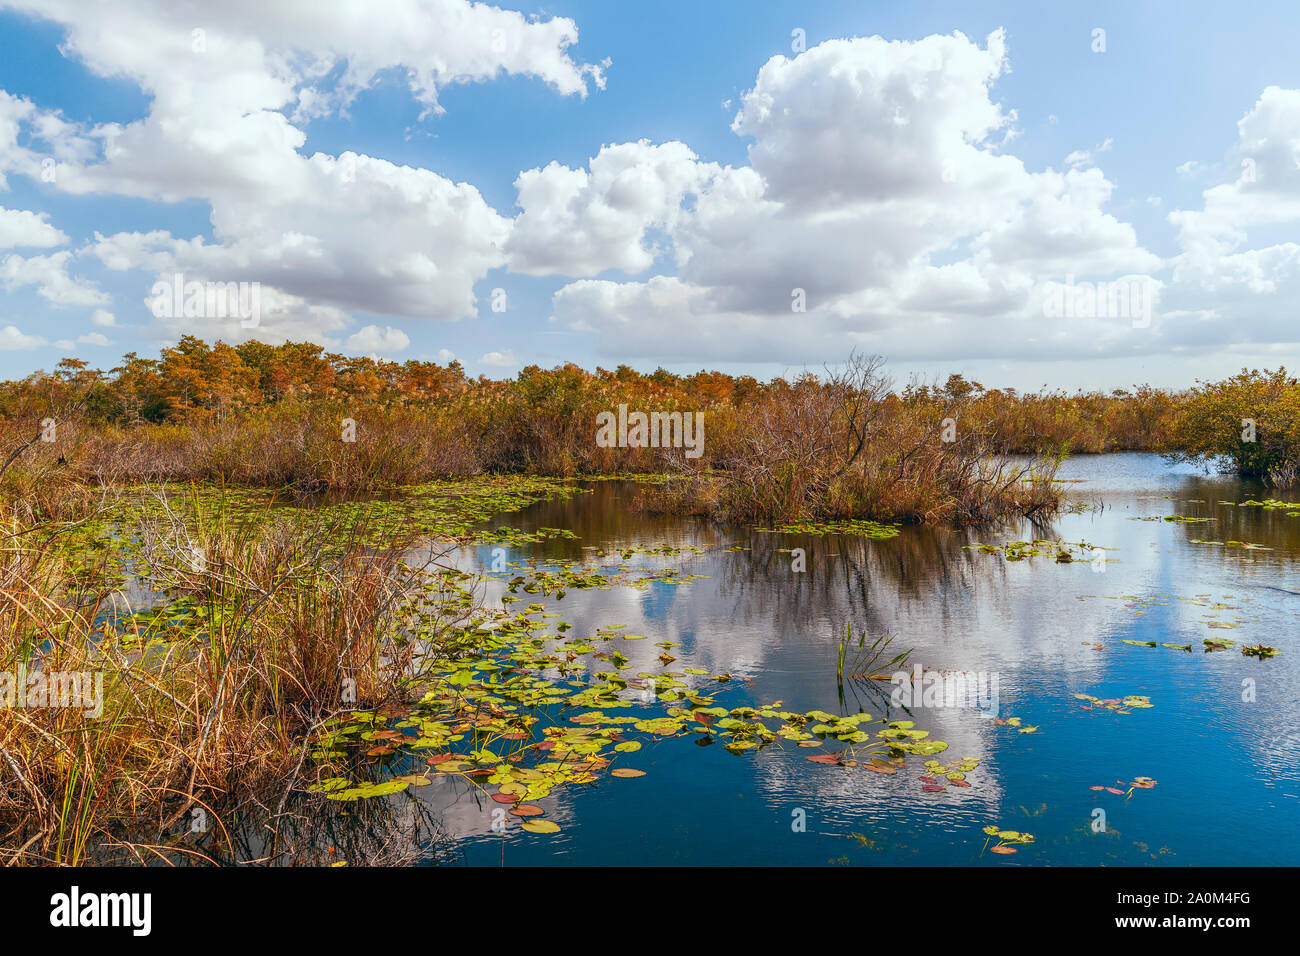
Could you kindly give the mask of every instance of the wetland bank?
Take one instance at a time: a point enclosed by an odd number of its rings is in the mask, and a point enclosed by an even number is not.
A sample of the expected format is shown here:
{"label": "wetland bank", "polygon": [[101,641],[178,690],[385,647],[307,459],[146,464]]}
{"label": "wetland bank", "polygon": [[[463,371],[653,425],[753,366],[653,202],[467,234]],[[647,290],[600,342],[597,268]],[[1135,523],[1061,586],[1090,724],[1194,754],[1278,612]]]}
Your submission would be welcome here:
{"label": "wetland bank", "polygon": [[[32,387],[7,392],[6,546],[0,553],[6,671],[103,674],[98,714],[59,705],[0,709],[0,814],[8,863],[509,864],[1287,864],[1300,857],[1293,829],[1300,759],[1293,685],[1300,510],[1284,489],[1290,450],[1255,379],[1266,454],[1251,446],[1231,465],[1235,421],[1203,415],[1207,395],[1007,396],[951,380],[942,387],[895,389],[865,360],[843,375],[766,384],[530,370],[514,381],[454,389],[438,400],[267,402],[241,412],[212,405],[156,411],[159,421],[122,422],[112,403],[142,387],[67,371],[65,404]],[[686,408],[705,405],[709,440],[699,461],[677,449],[605,448],[593,441],[597,413],[612,406]],[[898,696],[896,674],[985,675],[996,692],[958,702]],[[1109,454],[1068,454],[1051,427],[1096,439]],[[60,423],[58,442],[22,442],[42,415]],[[355,444],[334,434],[342,417],[357,425]],[[1180,436],[1180,450],[1151,447],[1161,435]],[[1232,474],[1208,475],[1204,462],[1230,463]],[[1230,381],[1210,397],[1244,394]]]}

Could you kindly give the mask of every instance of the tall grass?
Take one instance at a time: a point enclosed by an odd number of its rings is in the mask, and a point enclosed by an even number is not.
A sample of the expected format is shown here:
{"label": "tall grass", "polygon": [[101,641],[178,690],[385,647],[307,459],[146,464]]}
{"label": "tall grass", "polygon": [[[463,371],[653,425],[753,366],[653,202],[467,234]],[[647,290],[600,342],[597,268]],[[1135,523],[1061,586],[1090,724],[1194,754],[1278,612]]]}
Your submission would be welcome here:
{"label": "tall grass", "polygon": [[403,698],[418,670],[417,645],[402,628],[402,608],[420,582],[402,563],[403,542],[379,550],[367,545],[363,527],[328,525],[315,514],[205,512],[168,499],[142,530],[142,555],[156,583],[193,610],[184,620],[155,619],[147,625],[114,595],[82,583],[84,569],[48,540],[48,527],[33,532],[8,508],[0,525],[0,674],[89,672],[103,676],[102,712],[95,716],[78,707],[0,708],[0,843],[9,862],[82,863],[91,847],[162,853],[131,838],[140,826],[163,832],[197,808],[236,807],[265,788],[284,786],[302,766],[305,744],[316,726],[345,707],[378,706]]}
{"label": "tall grass", "polygon": [[845,631],[838,644],[836,675],[841,692],[845,678],[854,679],[866,679],[878,676],[890,667],[901,667],[911,655],[911,649],[899,653],[886,661],[882,660],[895,638],[887,632],[876,638],[870,645],[866,644],[866,630],[860,631],[855,648],[852,622],[845,624]]}
{"label": "tall grass", "polygon": [[1012,457],[993,424],[981,418],[974,400],[948,397],[937,403],[933,395],[911,392],[901,396],[891,390],[878,359],[854,358],[841,371],[829,373],[823,381],[809,377],[753,398],[745,408],[732,410],[710,423],[708,456],[693,462],[676,452],[667,457],[684,482],[654,493],[659,508],[703,511],[731,521],[755,522],[854,518],[972,524],[1016,514],[1030,516],[1055,510],[1061,497],[1053,480],[1061,454]]}

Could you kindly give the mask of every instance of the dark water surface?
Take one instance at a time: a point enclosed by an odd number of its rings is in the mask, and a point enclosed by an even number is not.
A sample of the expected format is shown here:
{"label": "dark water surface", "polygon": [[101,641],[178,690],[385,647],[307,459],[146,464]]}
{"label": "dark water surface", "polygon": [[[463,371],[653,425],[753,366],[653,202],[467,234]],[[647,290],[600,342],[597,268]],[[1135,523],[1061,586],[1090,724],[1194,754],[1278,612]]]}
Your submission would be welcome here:
{"label": "dark water surface", "polygon": [[[695,734],[661,740],[619,760],[648,775],[559,790],[541,803],[562,831],[548,836],[491,829],[496,804],[458,777],[407,792],[425,803],[452,844],[439,858],[472,864],[1229,865],[1300,864],[1300,642],[1299,516],[1235,503],[1270,496],[1257,485],[1168,466],[1157,456],[1125,454],[1072,458],[1062,470],[1070,494],[1099,506],[1035,527],[1026,522],[998,532],[906,528],[894,539],[774,534],[633,512],[635,486],[595,482],[593,494],[537,505],[501,520],[519,528],[568,527],[580,538],[509,549],[508,560],[579,559],[705,575],[686,583],[568,591],[562,600],[530,596],[574,626],[568,636],[593,636],[597,628],[620,624],[650,640],[614,642],[633,661],[627,672],[659,671],[657,640],[675,641],[673,670],[698,667],[737,678],[717,691],[718,706],[782,702],[781,709],[909,718],[951,746],[936,759],[980,758],[966,789],[922,790],[923,756],[893,776],[808,762],[813,751],[787,742],[739,755],[695,744]],[[837,643],[848,621],[874,638],[887,631],[922,667],[997,674],[998,714],[1040,729],[1025,735],[968,707],[890,708],[887,683],[850,682],[841,701],[835,674]],[[1105,560],[1056,564],[1050,553],[1014,563],[966,546],[1033,538],[1083,541],[1105,548]],[[598,559],[582,548],[664,545],[703,547],[704,554]],[[984,852],[987,824],[1034,834],[1035,842],[1011,857]],[[1148,695],[1154,707],[1123,714],[1084,707],[1076,692],[1103,698]],[[1159,783],[1126,796],[1091,790],[1141,776]],[[462,554],[466,566],[488,571],[494,550],[486,546]],[[1242,656],[1240,645],[1261,643],[1281,649],[1272,660]],[[1123,640],[1192,644],[1193,652],[1126,645]],[[1213,518],[1208,524],[1139,520],[1173,514]],[[1220,636],[1236,643],[1225,652],[1205,653],[1202,641]],[[794,573],[789,548],[807,549],[807,572]],[[1193,540],[1246,542],[1260,549],[1198,543]],[[649,700],[645,716],[661,716],[666,705]]]}

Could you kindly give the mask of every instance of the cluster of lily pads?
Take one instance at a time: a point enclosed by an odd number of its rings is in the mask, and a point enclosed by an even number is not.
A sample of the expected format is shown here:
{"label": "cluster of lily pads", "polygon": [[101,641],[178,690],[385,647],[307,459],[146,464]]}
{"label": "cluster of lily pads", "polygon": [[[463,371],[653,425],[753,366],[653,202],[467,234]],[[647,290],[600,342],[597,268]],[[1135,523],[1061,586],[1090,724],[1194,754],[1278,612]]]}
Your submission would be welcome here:
{"label": "cluster of lily pads", "polygon": [[1287,516],[1300,516],[1300,503],[1288,502],[1269,498],[1262,501],[1250,499],[1240,502],[1220,502],[1224,504],[1234,504],[1238,507],[1258,507],[1268,510],[1290,509]]}
{"label": "cluster of lily pads", "polygon": [[[716,697],[733,677],[693,667],[671,670],[673,641],[660,641],[662,671],[632,671],[632,660],[619,649],[620,643],[647,639],[618,625],[603,626],[592,637],[564,637],[565,625],[537,602],[516,612],[487,612],[441,638],[447,657],[428,660],[418,701],[408,707],[351,711],[327,724],[310,754],[323,769],[314,790],[331,800],[346,801],[385,796],[430,783],[436,775],[458,776],[526,822],[530,832],[556,832],[558,825],[532,819],[546,813],[540,802],[562,787],[596,783],[603,775],[626,778],[642,776],[645,770],[626,763],[649,742],[689,735],[701,746],[717,743],[736,756],[786,742],[805,749],[836,746],[813,757],[814,762],[893,773],[912,755],[931,757],[949,746],[907,720],[887,721],[865,713],[838,716],[825,711],[789,712],[780,701],[758,706],[723,706]],[[957,786],[979,761],[966,758],[946,766],[930,760],[926,768]],[[438,582],[441,594],[467,594],[468,573],[445,573]],[[646,714],[646,705],[663,704],[662,712]],[[536,579],[511,582],[523,591]],[[408,773],[413,762],[428,768]]]}
{"label": "cluster of lily pads", "polygon": [[1104,699],[1082,693],[1073,693],[1075,699],[1086,702],[1081,705],[1081,709],[1089,710],[1102,709],[1112,711],[1118,714],[1127,714],[1136,709],[1149,709],[1154,706],[1147,695],[1130,695],[1120,698],[1108,698]]}
{"label": "cluster of lily pads", "polygon": [[1104,791],[1112,794],[1130,797],[1135,789],[1152,789],[1157,785],[1157,781],[1149,777],[1143,776],[1137,776],[1131,781],[1116,780],[1121,787],[1127,787],[1127,791],[1108,785],[1092,785],[1089,789],[1093,791]]}
{"label": "cluster of lily pads", "polygon": [[1270,551],[1274,549],[1259,544],[1232,540],[1221,541],[1204,539],[1190,539],[1188,543],[1212,546],[1219,546],[1227,548],[1239,548],[1243,550],[1257,550]]}
{"label": "cluster of lily pads", "polygon": [[1052,554],[1056,563],[1071,563],[1078,557],[1085,557],[1089,560],[1096,560],[1094,552],[1106,550],[1084,542],[1071,542],[1055,540],[1035,539],[1031,541],[1016,541],[1001,545],[982,543],[964,546],[966,550],[977,550],[981,553],[1000,555],[1008,561],[1019,561],[1045,554]]}
{"label": "cluster of lily pads", "polygon": [[[609,567],[560,561],[549,561],[544,565],[531,562],[508,562],[503,570],[485,573],[485,577],[507,577],[507,591],[511,594],[521,591],[530,594],[563,598],[567,590],[606,589],[616,586],[626,586],[644,591],[652,582],[675,586],[701,578],[706,575],[684,573],[674,568],[641,568],[613,570]],[[511,603],[514,598],[507,598],[505,603]]]}
{"label": "cluster of lily pads", "polygon": [[551,528],[538,528],[530,532],[508,527],[500,527],[492,530],[476,532],[471,536],[471,544],[504,544],[515,546],[555,539],[577,539],[577,535],[572,530]]}
{"label": "cluster of lily pads", "polygon": [[705,549],[695,545],[676,546],[665,544],[650,546],[625,546],[608,549],[596,546],[584,546],[582,550],[594,552],[596,557],[604,558],[616,554],[626,561],[637,555],[660,556],[675,556],[683,554],[705,554]]}
{"label": "cluster of lily pads", "polygon": [[305,526],[348,528],[340,538],[378,548],[412,535],[469,543],[516,545],[555,538],[576,538],[571,530],[543,528],[527,533],[511,528],[475,530],[499,513],[517,511],[538,500],[574,497],[591,491],[569,480],[530,476],[480,476],[462,479],[441,480],[394,491],[391,495],[324,504],[305,510],[291,495],[260,489],[171,484],[122,487],[116,500],[101,513],[69,530],[60,542],[79,583],[102,587],[121,587],[133,580],[148,583],[153,572],[144,559],[138,530],[145,525],[179,523],[195,534],[201,526],[219,522],[233,528],[262,523],[275,516],[291,517]]}
{"label": "cluster of lily pads", "polygon": [[1127,639],[1123,639],[1122,643],[1134,646],[1154,648],[1158,646],[1174,650],[1180,650],[1188,652],[1192,650],[1192,644],[1179,644],[1168,642],[1142,641]]}
{"label": "cluster of lily pads", "polygon": [[1278,648],[1262,644],[1242,646],[1242,654],[1245,656],[1254,656],[1262,659],[1272,657],[1279,653]]}
{"label": "cluster of lily pads", "polygon": [[[1164,642],[1129,640],[1123,640],[1122,643],[1134,646],[1153,648],[1158,646],[1170,649],[1191,652],[1193,648],[1192,644],[1180,644]],[[1261,643],[1257,645],[1247,645],[1242,647],[1242,653],[1246,656],[1254,656],[1262,658],[1271,657],[1279,653],[1278,649]],[[1205,653],[1223,651],[1235,646],[1235,642],[1225,638],[1205,638],[1203,642]]]}
{"label": "cluster of lily pads", "polygon": [[1018,732],[1024,734],[1031,734],[1036,733],[1040,728],[1036,725],[1024,725],[1022,718],[1013,716],[1013,717],[1004,719],[999,717],[993,719],[993,723],[997,726],[1010,726],[1017,729]]}
{"label": "cluster of lily pads", "polygon": [[[1004,830],[995,825],[990,825],[983,828],[983,832],[990,838],[984,843],[984,848],[993,853],[1001,855],[1008,855],[1017,853],[1017,845],[1026,845],[1034,842],[1035,838],[1033,834],[1019,831]],[[998,842],[992,846],[988,845],[995,838]]]}
{"label": "cluster of lily pads", "polygon": [[807,520],[781,523],[772,528],[756,528],[756,532],[825,535],[833,534],[866,537],[874,540],[886,540],[897,536],[901,532],[897,525],[862,519],[839,519],[837,520]]}
{"label": "cluster of lily pads", "polygon": [[953,761],[945,764],[933,759],[924,762],[927,773],[918,777],[924,791],[931,792],[942,792],[949,786],[964,788],[972,786],[966,778],[968,774],[976,769],[980,761],[976,758],[965,757],[958,761]]}
{"label": "cluster of lily pads", "polygon": [[[1228,602],[1232,595],[1224,595],[1225,600],[1213,600],[1209,594],[1199,594],[1194,596],[1179,596],[1175,599],[1179,602],[1205,608],[1212,612],[1204,615],[1203,620],[1207,627],[1218,629],[1235,629],[1250,621],[1249,617],[1235,616],[1228,620],[1220,619],[1218,611],[1242,611],[1242,605]],[[1165,594],[1143,597],[1131,594],[1123,595],[1104,595],[1105,600],[1122,601],[1124,608],[1139,616],[1145,616],[1151,608],[1161,608],[1174,606],[1171,595]],[[1097,595],[1078,595],[1079,600],[1097,597]],[[1248,601],[1248,598],[1236,598],[1236,600]],[[1183,645],[1173,645],[1180,650]],[[1097,649],[1101,649],[1100,645],[1094,645]],[[1084,644],[1093,644],[1085,640]]]}

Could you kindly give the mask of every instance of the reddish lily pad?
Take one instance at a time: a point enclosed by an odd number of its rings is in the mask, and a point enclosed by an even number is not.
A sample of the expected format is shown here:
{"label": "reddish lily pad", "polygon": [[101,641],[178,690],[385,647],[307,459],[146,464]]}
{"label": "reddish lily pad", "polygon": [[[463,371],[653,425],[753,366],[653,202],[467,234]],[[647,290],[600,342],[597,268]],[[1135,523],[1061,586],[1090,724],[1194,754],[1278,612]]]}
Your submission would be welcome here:
{"label": "reddish lily pad", "polygon": [[840,762],[839,754],[829,753],[828,754],[808,755],[805,759],[812,762],[829,765],[838,765]]}

